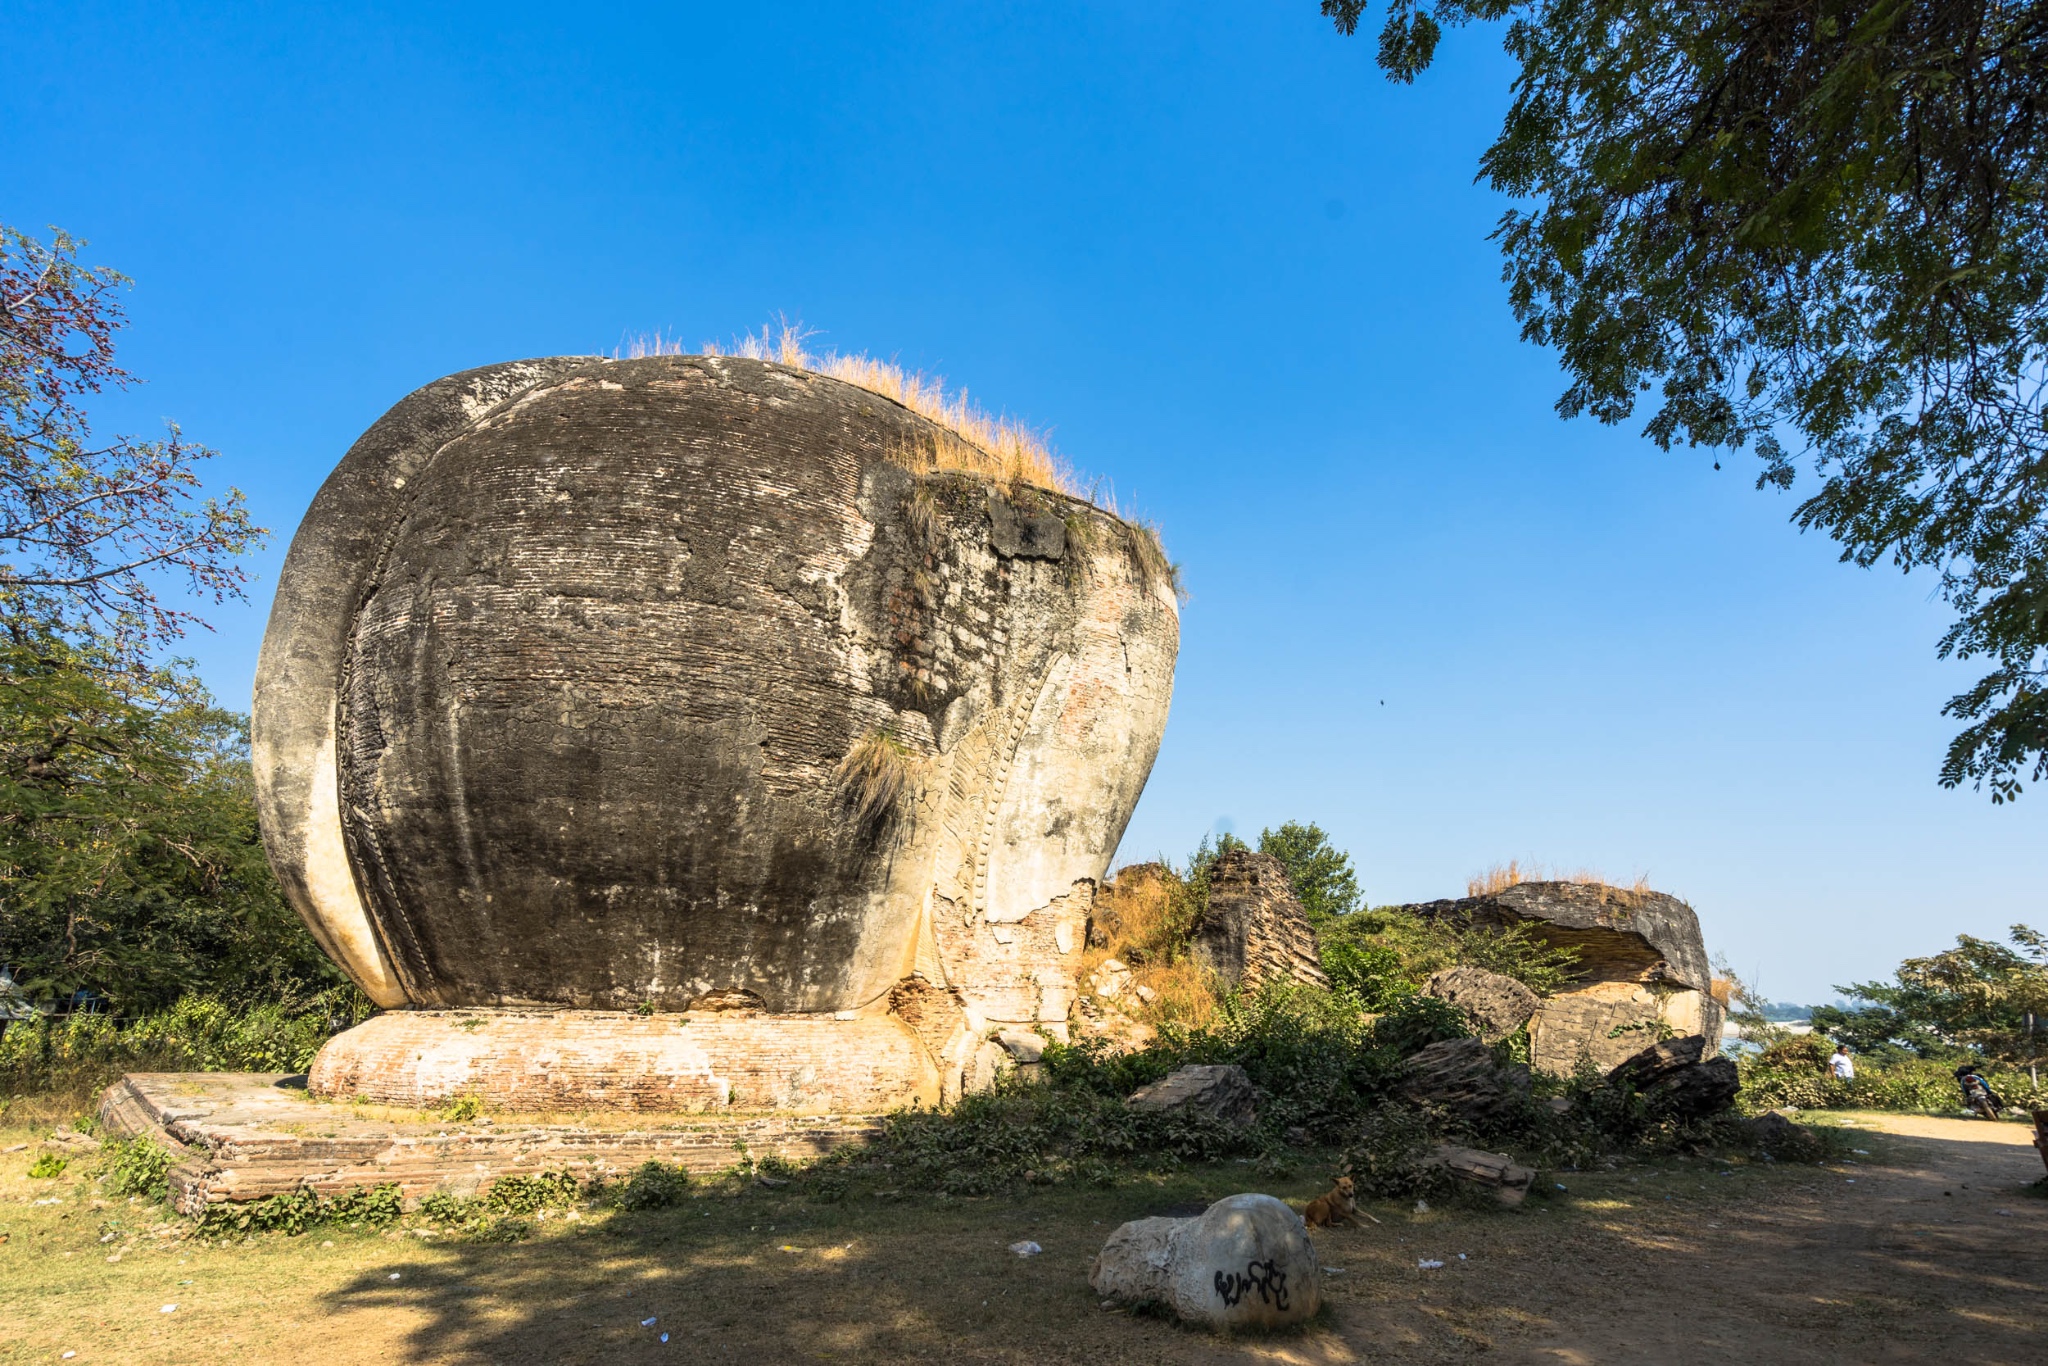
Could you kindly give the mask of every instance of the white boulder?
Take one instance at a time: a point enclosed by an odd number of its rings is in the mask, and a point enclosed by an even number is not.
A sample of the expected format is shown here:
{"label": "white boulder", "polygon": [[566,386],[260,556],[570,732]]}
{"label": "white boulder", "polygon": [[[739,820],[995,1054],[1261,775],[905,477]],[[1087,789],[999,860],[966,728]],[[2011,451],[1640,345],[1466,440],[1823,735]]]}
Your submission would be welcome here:
{"label": "white boulder", "polygon": [[1320,1308],[1320,1267],[1302,1218],[1284,1203],[1268,1195],[1246,1193],[1220,1200],[1199,1217],[1183,1219],[1153,1218],[1128,1222],[1115,1231],[1095,1260],[1089,1282],[1098,1295],[1131,1304],[1162,1304],[1184,1321],[1220,1330],[1279,1327],[1305,1321]]}

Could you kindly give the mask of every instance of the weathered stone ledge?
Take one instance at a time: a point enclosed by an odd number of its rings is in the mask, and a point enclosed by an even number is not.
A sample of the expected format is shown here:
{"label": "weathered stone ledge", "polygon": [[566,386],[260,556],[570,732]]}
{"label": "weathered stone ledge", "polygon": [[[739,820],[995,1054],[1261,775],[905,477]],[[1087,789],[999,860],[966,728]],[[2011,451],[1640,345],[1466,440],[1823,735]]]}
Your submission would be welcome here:
{"label": "weathered stone ledge", "polygon": [[152,1135],[177,1159],[169,1177],[173,1204],[180,1212],[197,1218],[209,1205],[255,1200],[305,1187],[330,1196],[357,1187],[397,1184],[409,1206],[436,1190],[474,1195],[505,1175],[567,1170],[588,1177],[621,1175],[651,1159],[674,1164],[699,1175],[728,1169],[744,1155],[806,1161],[876,1131],[876,1115],[733,1115],[717,1117],[543,1116],[544,1122],[513,1116],[453,1124],[425,1114],[325,1101],[308,1094],[298,1076],[249,1073],[129,1074],[105,1092],[98,1107],[102,1125],[116,1136]]}

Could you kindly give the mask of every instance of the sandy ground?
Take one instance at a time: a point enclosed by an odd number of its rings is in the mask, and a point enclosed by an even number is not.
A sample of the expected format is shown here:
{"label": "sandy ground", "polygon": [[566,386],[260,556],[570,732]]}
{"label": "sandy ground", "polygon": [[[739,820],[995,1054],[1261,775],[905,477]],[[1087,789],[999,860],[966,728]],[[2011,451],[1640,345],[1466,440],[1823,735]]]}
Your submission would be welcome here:
{"label": "sandy ground", "polygon": [[[919,1194],[811,1208],[778,1191],[699,1200],[658,1215],[548,1222],[530,1242],[486,1246],[340,1228],[206,1248],[147,1206],[95,1202],[82,1182],[27,1180],[27,1149],[0,1157],[0,1360],[152,1362],[637,1362],[1342,1363],[1487,1361],[1508,1364],[1715,1362],[2025,1364],[2048,1362],[2048,1202],[2026,1189],[2044,1170],[2023,1126],[1861,1114],[1828,1118],[1867,1133],[1853,1162],[1825,1167],[1731,1166],[1685,1160],[1548,1176],[1547,1197],[1512,1213],[1375,1206],[1384,1226],[1320,1236],[1330,1289],[1325,1317],[1305,1333],[1224,1342],[1100,1305],[1084,1284],[1089,1258],[1118,1221],[1147,1213],[1181,1213],[1234,1190],[1263,1188],[1298,1200],[1316,1190],[1315,1172],[1277,1183],[1228,1165],[1110,1191],[1066,1190],[972,1202]],[[1022,1237],[1042,1243],[1044,1255],[1021,1260],[1004,1249]]]}

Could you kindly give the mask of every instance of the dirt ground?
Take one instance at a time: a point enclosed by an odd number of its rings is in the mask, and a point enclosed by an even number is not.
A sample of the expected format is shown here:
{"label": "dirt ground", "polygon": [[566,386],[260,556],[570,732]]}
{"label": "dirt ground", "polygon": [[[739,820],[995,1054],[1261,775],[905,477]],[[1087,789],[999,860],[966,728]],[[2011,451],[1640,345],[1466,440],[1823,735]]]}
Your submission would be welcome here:
{"label": "dirt ground", "polygon": [[[1825,1117],[1856,1130],[1864,1155],[1824,1168],[1666,1160],[1598,1173],[1546,1173],[1546,1196],[1512,1212],[1371,1206],[1384,1225],[1320,1236],[1329,1308],[1306,1333],[1224,1341],[1100,1305],[1085,1283],[1089,1259],[1118,1221],[1150,1213],[1184,1213],[1236,1190],[1263,1189],[1299,1200],[1318,1189],[1315,1170],[1277,1183],[1230,1164],[1109,1191],[1065,1189],[980,1201],[911,1192],[820,1207],[759,1188],[658,1213],[550,1219],[525,1243],[484,1245],[344,1228],[204,1247],[150,1205],[95,1201],[77,1169],[52,1182],[25,1177],[33,1146],[0,1155],[0,1360],[100,1362],[541,1363],[607,1362],[1341,1363],[1485,1361],[1503,1366],[1674,1362],[1925,1363],[2036,1366],[2048,1356],[2048,1202],[2025,1188],[2044,1171],[2022,1125],[1867,1114]],[[1006,1246],[1029,1237],[1044,1255],[1019,1259]],[[0,1132],[0,1149],[34,1136]]]}

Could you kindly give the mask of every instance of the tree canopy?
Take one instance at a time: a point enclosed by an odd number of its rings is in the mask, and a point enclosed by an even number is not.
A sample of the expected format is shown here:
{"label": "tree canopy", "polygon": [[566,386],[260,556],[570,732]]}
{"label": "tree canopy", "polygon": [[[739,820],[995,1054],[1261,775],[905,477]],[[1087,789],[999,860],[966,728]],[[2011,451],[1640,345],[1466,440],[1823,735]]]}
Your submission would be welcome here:
{"label": "tree canopy", "polygon": [[[1752,447],[1763,462],[1758,485],[1791,489],[1804,459],[1820,478],[1793,518],[1838,540],[1845,561],[1932,570],[1955,614],[1939,653],[1990,665],[1944,712],[1964,722],[1939,769],[1943,785],[1975,784],[2001,803],[2048,774],[2048,123],[2048,0],[1388,0],[1377,61],[1392,80],[1411,82],[1431,63],[1445,26],[1506,19],[1505,46],[1520,67],[1502,131],[1481,159],[1480,177],[1516,200],[1497,225],[1510,301],[1527,340],[1556,348],[1569,379],[1557,410],[1617,424],[1645,411],[1645,433],[1662,446]],[[1323,0],[1322,12],[1351,34],[1369,7],[1365,0]]]}
{"label": "tree canopy", "polygon": [[2048,1050],[2048,938],[2022,924],[2011,926],[2009,945],[1962,934],[1952,949],[1902,962],[1893,981],[1859,983],[1836,989],[1864,1003],[1857,1008],[1817,1007],[1811,1014],[1815,1029],[1864,1051],[1894,1048],[1938,1059],[1969,1049],[1997,1061],[2034,1066]]}
{"label": "tree canopy", "polygon": [[183,440],[174,426],[162,441],[94,440],[83,403],[131,379],[113,360],[123,276],[77,263],[78,243],[58,230],[47,243],[0,224],[0,962],[31,1001],[59,1002],[81,991],[108,998],[124,1013],[154,1010],[191,991],[233,1002],[287,1001],[343,982],[282,898],[260,848],[243,717],[217,708],[187,671],[160,651],[200,621],[194,606],[243,595],[240,555],[264,534],[249,522],[239,492],[204,497],[196,469],[212,452]]}
{"label": "tree canopy", "polygon": [[1258,852],[1274,857],[1286,871],[1291,886],[1312,923],[1319,925],[1356,910],[1361,903],[1361,894],[1349,854],[1336,849],[1320,826],[1290,821],[1275,829],[1263,829],[1259,837]]}
{"label": "tree canopy", "polygon": [[212,706],[192,684],[138,697],[62,642],[45,641],[40,649],[0,645],[0,954],[30,1000],[60,1002],[80,990],[107,997],[124,1014],[158,1009],[191,991],[238,1003],[289,1002],[344,983],[283,899],[264,857],[255,814],[244,718]]}
{"label": "tree canopy", "polygon": [[214,453],[185,440],[174,424],[162,440],[95,439],[82,403],[88,397],[133,381],[114,361],[114,334],[126,323],[117,292],[127,279],[113,270],[79,265],[76,240],[57,230],[48,243],[0,223],[0,623],[17,641],[52,636],[89,648],[106,666],[146,668],[152,650],[175,640],[200,621],[193,608],[158,597],[157,586],[167,580],[192,602],[243,597],[245,577],[237,558],[266,534],[250,523],[241,493],[231,488],[218,498],[200,496],[197,466]]}

